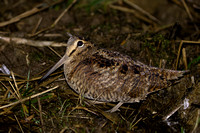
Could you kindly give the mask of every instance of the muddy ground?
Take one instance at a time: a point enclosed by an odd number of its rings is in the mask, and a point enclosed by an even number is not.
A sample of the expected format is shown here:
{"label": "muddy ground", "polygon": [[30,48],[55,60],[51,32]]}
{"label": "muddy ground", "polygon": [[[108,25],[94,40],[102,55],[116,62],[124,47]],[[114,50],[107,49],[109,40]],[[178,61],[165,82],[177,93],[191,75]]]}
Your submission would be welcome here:
{"label": "muddy ground", "polygon": [[[41,85],[37,83],[43,74],[61,58],[48,47],[42,47],[30,46],[27,44],[18,44],[13,41],[8,43],[0,39],[0,65],[5,65],[9,70],[13,72],[16,78],[16,83],[9,76],[1,73],[0,77],[0,106],[15,102],[18,98],[8,90],[17,87],[13,84],[17,83],[19,90],[22,99],[41,92],[58,85],[58,88],[48,93],[39,96],[39,98],[35,98],[0,110],[0,132],[107,132],[193,132],[199,133],[199,99],[200,61],[200,45],[199,41],[200,15],[200,5],[198,0],[166,0],[162,1],[156,0],[151,1],[145,0],[129,0],[129,4],[126,0],[95,0],[91,1],[87,0],[79,0],[73,3],[73,0],[66,1],[40,0],[21,0],[17,1],[13,0],[5,0],[0,3],[0,36],[7,37],[15,37],[29,39],[37,41],[42,41],[67,42],[68,39],[67,32],[88,39],[99,47],[120,52],[151,66],[182,70],[189,69],[191,73],[183,79],[181,83],[174,86],[149,95],[146,100],[139,103],[125,104],[120,108],[120,112],[110,113],[105,112],[117,103],[111,103],[94,105],[86,99],[80,100],[79,96],[69,87],[64,79],[62,67],[56,71],[57,73],[51,76]],[[47,6],[47,8],[11,23],[3,25],[2,22],[10,20],[19,15],[36,7],[40,9]],[[57,53],[63,56],[66,49],[65,47],[52,47]],[[55,26],[51,26],[67,7],[71,8],[64,14]],[[144,12],[131,6],[130,1],[147,12]],[[181,40],[186,40],[180,49],[180,53],[178,52]],[[189,100],[187,109],[184,104],[187,99]],[[194,83],[192,84],[190,78],[194,76]],[[176,66],[177,60],[179,65]],[[181,57],[177,59],[177,55]],[[56,4],[52,3],[59,2]]]}

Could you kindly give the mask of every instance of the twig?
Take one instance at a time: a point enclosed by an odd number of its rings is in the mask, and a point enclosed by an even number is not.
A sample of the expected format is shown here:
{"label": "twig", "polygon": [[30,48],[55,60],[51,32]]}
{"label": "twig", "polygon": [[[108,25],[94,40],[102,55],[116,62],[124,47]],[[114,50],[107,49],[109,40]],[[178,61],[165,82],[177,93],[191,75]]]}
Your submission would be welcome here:
{"label": "twig", "polygon": [[128,0],[124,0],[124,2],[128,4],[134,8],[147,16],[152,20],[159,24],[161,23],[159,20],[146,11],[134,3]]}
{"label": "twig", "polygon": [[0,108],[1,109],[9,107],[13,105],[15,105],[28,100],[36,97],[46,93],[55,89],[59,87],[58,86],[54,86],[56,87],[51,88],[40,93],[38,93],[29,97],[27,97],[25,98],[12,103],[2,106]]}
{"label": "twig", "polygon": [[145,22],[152,24],[153,24],[155,23],[151,20],[145,17],[140,15],[141,14],[136,13],[136,11],[132,9],[126,8],[121,6],[117,6],[110,4],[109,6],[114,9],[119,10],[125,12],[131,13],[135,15],[135,17],[139,18],[140,19]]}
{"label": "twig", "polygon": [[187,5],[185,2],[185,0],[181,0],[182,3],[186,11],[194,26],[197,32],[199,31],[199,29],[195,23],[193,18]]}
{"label": "twig", "polygon": [[23,38],[13,37],[8,37],[0,36],[0,40],[4,41],[8,43],[15,42],[13,43],[20,44],[26,44],[31,46],[40,47],[48,46],[57,47],[67,46],[67,44],[65,43],[61,43],[50,41],[36,41]]}
{"label": "twig", "polygon": [[47,5],[47,3],[43,4],[45,3],[43,3],[38,6],[34,7],[34,8],[19,15],[7,21],[2,22],[0,23],[0,27],[2,27],[19,21],[22,19],[32,15],[36,13],[44,10],[50,7],[59,3],[63,1],[64,0],[58,0],[60,1],[56,1],[50,5]]}

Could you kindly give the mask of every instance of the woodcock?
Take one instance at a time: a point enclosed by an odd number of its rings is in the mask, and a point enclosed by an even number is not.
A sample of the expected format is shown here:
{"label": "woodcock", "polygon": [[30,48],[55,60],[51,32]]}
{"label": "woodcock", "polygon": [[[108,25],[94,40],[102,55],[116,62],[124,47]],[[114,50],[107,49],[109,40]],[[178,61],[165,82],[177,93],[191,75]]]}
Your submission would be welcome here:
{"label": "woodcock", "polygon": [[112,112],[116,111],[123,103],[129,103],[138,102],[145,99],[148,94],[156,91],[170,86],[181,78],[186,71],[180,71],[150,67],[138,61],[132,60],[129,56],[121,54],[117,52],[107,50],[95,47],[92,43],[81,39],[68,33],[70,37],[67,43],[67,49],[65,55],[61,59],[41,80],[45,78],[62,65],[64,64],[64,74],[67,82],[72,89],[86,98],[102,102],[119,102],[111,111]]}

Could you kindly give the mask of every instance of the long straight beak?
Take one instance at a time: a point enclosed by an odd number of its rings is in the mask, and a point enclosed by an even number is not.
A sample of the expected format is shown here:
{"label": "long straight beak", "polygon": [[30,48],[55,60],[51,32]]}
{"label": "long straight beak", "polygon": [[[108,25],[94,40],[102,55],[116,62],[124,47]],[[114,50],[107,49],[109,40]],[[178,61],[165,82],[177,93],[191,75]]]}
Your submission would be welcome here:
{"label": "long straight beak", "polygon": [[65,55],[51,68],[40,80],[39,83],[42,81],[52,73],[62,65],[64,64],[68,57],[69,56]]}

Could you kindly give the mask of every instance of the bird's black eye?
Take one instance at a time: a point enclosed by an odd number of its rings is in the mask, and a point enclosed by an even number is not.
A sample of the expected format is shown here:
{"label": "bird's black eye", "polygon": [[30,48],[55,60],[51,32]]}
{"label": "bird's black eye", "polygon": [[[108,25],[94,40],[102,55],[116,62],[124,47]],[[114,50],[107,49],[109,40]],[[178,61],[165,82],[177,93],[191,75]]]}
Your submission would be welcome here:
{"label": "bird's black eye", "polygon": [[85,44],[81,41],[78,41],[77,44],[78,47],[81,47]]}

